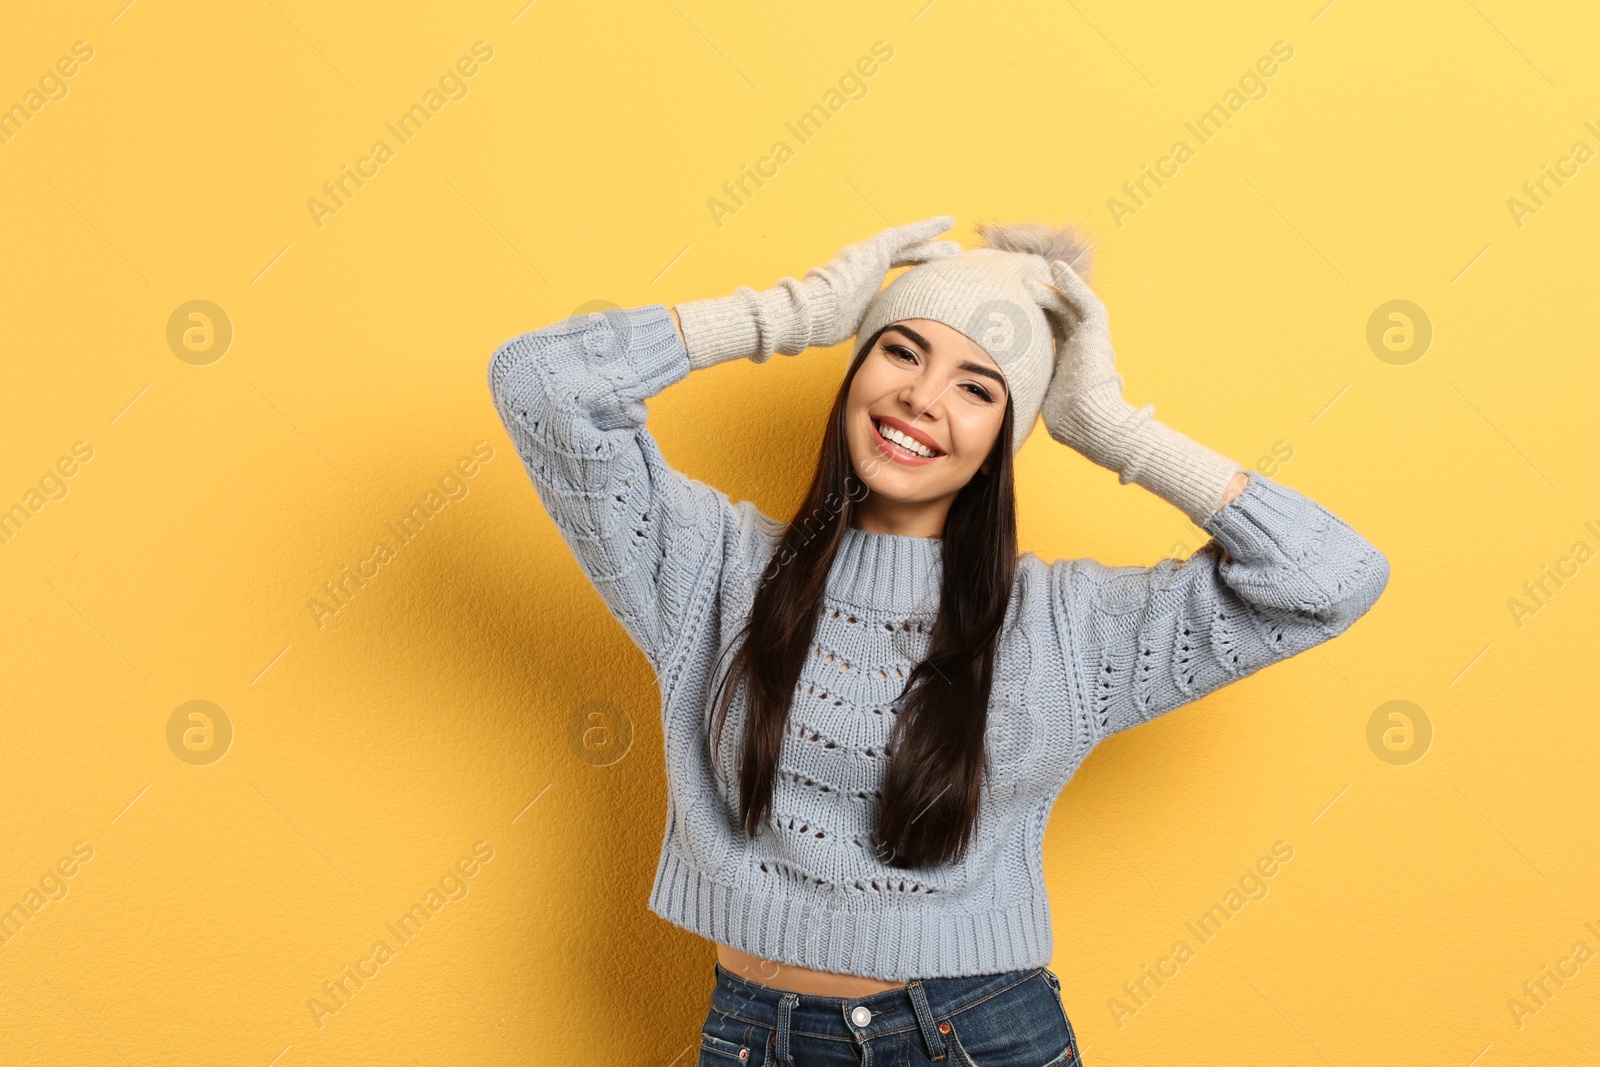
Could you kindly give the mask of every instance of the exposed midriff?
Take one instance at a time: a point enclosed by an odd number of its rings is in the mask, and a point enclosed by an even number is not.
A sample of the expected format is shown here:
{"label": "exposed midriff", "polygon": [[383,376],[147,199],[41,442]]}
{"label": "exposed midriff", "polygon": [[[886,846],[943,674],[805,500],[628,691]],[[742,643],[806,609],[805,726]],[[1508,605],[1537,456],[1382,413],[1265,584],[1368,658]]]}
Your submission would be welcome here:
{"label": "exposed midriff", "polygon": [[881,980],[875,978],[816,970],[765,959],[722,944],[717,943],[718,962],[725,970],[746,981],[797,993],[849,999],[906,987],[906,983]]}

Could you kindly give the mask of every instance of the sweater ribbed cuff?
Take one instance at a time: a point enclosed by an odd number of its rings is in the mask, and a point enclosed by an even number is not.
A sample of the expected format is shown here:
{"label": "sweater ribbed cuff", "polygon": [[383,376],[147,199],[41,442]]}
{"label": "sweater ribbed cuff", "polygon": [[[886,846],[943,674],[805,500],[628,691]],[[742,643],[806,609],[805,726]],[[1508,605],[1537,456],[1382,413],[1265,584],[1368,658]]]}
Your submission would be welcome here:
{"label": "sweater ribbed cuff", "polygon": [[693,368],[686,364],[684,348],[680,342],[666,306],[660,303],[624,310],[625,326],[631,340],[624,351],[628,374],[608,373],[616,388],[619,396],[628,401],[640,401],[654,396],[686,377]]}
{"label": "sweater ribbed cuff", "polygon": [[1252,470],[1244,492],[1201,525],[1215,537],[1230,558],[1243,561],[1282,559],[1287,547],[1299,546],[1303,552],[1321,544],[1331,519],[1325,510],[1297,490]]}

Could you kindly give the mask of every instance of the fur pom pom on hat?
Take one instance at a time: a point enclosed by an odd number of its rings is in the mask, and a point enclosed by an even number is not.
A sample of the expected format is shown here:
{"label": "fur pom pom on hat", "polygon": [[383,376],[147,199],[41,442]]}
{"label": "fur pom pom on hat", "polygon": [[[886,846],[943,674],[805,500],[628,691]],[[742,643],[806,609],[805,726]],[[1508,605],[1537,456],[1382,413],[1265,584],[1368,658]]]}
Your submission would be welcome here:
{"label": "fur pom pom on hat", "polygon": [[912,318],[932,319],[958,330],[989,354],[1005,376],[1013,407],[1012,453],[1018,451],[1033,429],[1054,368],[1057,339],[1052,324],[1024,285],[1029,277],[1052,285],[1050,262],[1063,259],[1077,274],[1088,277],[1093,245],[1077,227],[1028,222],[1008,224],[980,223],[974,228],[986,246],[912,266],[879,292],[868,306],[855,338],[857,345],[891,323]]}
{"label": "fur pom pom on hat", "polygon": [[998,250],[1019,253],[1032,253],[1045,259],[1047,264],[1059,259],[1067,262],[1080,277],[1088,281],[1092,262],[1092,244],[1084,234],[1072,226],[1053,227],[1042,223],[1021,222],[1009,224],[977,223],[974,228],[987,247]]}

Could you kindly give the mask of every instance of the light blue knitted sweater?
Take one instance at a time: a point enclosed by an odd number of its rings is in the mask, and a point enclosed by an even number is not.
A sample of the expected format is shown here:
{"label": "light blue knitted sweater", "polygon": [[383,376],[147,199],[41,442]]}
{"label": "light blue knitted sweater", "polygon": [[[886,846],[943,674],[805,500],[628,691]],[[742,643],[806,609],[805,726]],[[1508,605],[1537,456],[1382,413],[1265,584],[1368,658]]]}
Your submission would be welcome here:
{"label": "light blue knitted sweater", "polygon": [[772,818],[753,842],[738,827],[735,763],[743,721],[742,704],[732,706],[718,776],[708,754],[707,732],[717,656],[748,611],[784,524],[670,468],[648,428],[645,400],[688,375],[691,367],[665,305],[566,320],[516,337],[496,350],[487,374],[495,406],[545,506],[584,572],[657,673],[661,693],[668,799],[664,838],[649,904],[658,915],[707,938],[783,963],[895,981],[996,972],[1050,963],[1053,934],[1040,850],[1051,806],[1093,745],[1343,632],[1372,606],[1388,582],[1388,560],[1350,526],[1298,492],[1252,471],[1245,491],[1204,524],[1213,538],[1184,562],[1169,558],[1147,568],[1022,554],[997,655],[988,721],[991,762],[972,846],[961,863],[913,872],[884,866],[869,851],[885,764],[884,749],[905,679],[926,650],[940,595],[940,541],[846,529],[783,743]]}

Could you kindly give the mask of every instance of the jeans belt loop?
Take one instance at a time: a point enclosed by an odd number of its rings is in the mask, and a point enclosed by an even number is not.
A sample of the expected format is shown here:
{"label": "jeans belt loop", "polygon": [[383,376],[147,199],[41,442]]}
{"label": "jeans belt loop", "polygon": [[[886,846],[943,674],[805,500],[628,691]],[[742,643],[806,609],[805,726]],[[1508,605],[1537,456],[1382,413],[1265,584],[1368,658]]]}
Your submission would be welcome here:
{"label": "jeans belt loop", "polygon": [[789,1049],[790,1025],[790,1016],[793,1008],[798,999],[798,995],[793,993],[784,993],[778,1005],[776,1036],[776,1054],[778,1062],[786,1067],[793,1067],[793,1062]]}
{"label": "jeans belt loop", "polygon": [[939,1061],[945,1059],[946,1051],[944,1042],[934,1023],[934,1020],[921,979],[908,984],[908,988],[920,1029],[932,1060]]}

